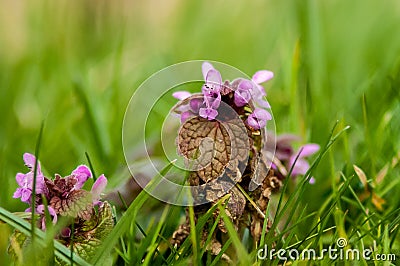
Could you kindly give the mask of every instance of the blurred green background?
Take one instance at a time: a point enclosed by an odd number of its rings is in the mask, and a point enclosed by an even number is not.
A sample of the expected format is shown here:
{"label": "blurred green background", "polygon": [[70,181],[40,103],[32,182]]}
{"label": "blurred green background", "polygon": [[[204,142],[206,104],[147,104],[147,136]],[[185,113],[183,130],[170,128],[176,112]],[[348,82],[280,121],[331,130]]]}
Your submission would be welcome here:
{"label": "blurred green background", "polygon": [[[39,157],[46,173],[67,175],[79,164],[86,163],[85,152],[90,155],[97,173],[104,173],[111,181],[126,168],[122,149],[121,129],[124,112],[132,93],[151,74],[169,65],[187,60],[200,59],[220,61],[238,68],[250,75],[260,69],[270,69],[276,76],[266,87],[274,115],[278,133],[291,132],[300,135],[305,141],[324,144],[336,120],[343,126],[351,125],[350,131],[338,141],[314,174],[317,182],[304,199],[314,209],[329,192],[332,182],[338,178],[338,170],[351,171],[352,164],[358,164],[372,180],[377,174],[399,152],[400,108],[400,2],[395,0],[377,1],[316,0],[250,1],[110,1],[103,0],[81,1],[3,1],[0,6],[0,178],[1,189],[0,205],[12,211],[22,211],[27,207],[11,197],[16,188],[15,173],[26,171],[22,159],[23,152],[33,152],[41,124],[45,119],[45,129]],[[399,206],[399,193],[399,186],[394,186],[382,195],[391,207]],[[389,183],[400,175],[397,167],[389,169],[384,181]]]}

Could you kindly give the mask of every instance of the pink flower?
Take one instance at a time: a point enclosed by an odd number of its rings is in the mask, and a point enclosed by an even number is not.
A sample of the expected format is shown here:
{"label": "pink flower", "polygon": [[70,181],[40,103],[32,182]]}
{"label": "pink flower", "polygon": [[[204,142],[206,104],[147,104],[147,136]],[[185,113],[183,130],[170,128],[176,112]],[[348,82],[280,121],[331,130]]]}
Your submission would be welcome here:
{"label": "pink flower", "polygon": [[[295,152],[293,148],[292,141],[299,141],[300,137],[295,135],[289,134],[283,134],[276,137],[276,148],[275,155],[277,159],[285,165],[285,173],[282,173],[279,168],[275,165],[271,166],[277,171],[276,173],[282,178],[286,177],[287,173],[293,167],[291,175],[293,178],[299,175],[303,175],[309,170],[310,166],[306,159],[308,157],[316,153],[321,147],[317,144],[312,143],[306,144],[299,148],[299,150]],[[311,177],[309,181],[310,184],[314,184],[316,181],[314,177]],[[298,158],[296,162],[295,161],[298,155]]]}
{"label": "pink flower", "polygon": [[299,136],[291,134],[281,134],[276,137],[276,147],[275,156],[281,161],[289,161],[294,152],[292,142],[295,141],[300,141],[301,139]]}
{"label": "pink flower", "polygon": [[199,109],[202,107],[204,107],[203,99],[201,98],[192,98],[194,99],[190,99],[189,104],[183,105],[176,109],[177,112],[178,110],[178,115],[180,112],[180,117],[181,123],[184,123],[187,119],[191,117],[199,114]]}
{"label": "pink flower", "polygon": [[178,91],[176,92],[175,92],[171,95],[175,98],[179,100],[183,100],[191,96],[191,93],[187,91]]}
{"label": "pink flower", "polygon": [[198,113],[200,108],[202,107],[203,103],[203,101],[199,98],[193,98],[195,99],[191,99],[189,103],[190,108],[191,112],[196,113]]}
{"label": "pink flower", "polygon": [[[21,201],[28,203],[30,202],[33,189],[34,170],[36,159],[34,155],[28,153],[24,153],[23,157],[25,164],[31,171],[25,174],[19,173],[16,176],[16,181],[20,187],[14,192],[13,198],[21,198]],[[38,194],[47,193],[46,187],[45,185],[44,176],[41,171],[40,163],[38,161],[36,172],[36,186],[35,193]]]}
{"label": "pink flower", "polygon": [[[274,76],[273,72],[266,70],[260,70],[255,73],[252,78],[252,81],[257,84],[263,83],[267,81],[268,81],[274,77]],[[266,95],[265,93],[264,95]]]}
{"label": "pink flower", "polygon": [[247,125],[255,129],[260,129],[265,127],[266,125],[267,120],[271,120],[272,118],[271,114],[267,111],[263,109],[259,108],[256,108],[248,117],[246,121]]}
{"label": "pink flower", "polygon": [[235,92],[234,97],[234,102],[237,107],[241,107],[247,104],[251,99],[252,98],[251,91],[253,88],[253,83],[247,80],[243,80],[239,83],[238,87]]}
{"label": "pink flower", "polygon": [[72,171],[71,175],[75,176],[77,179],[78,180],[74,187],[74,189],[78,189],[82,188],[84,184],[87,180],[88,178],[92,178],[92,174],[90,170],[87,166],[83,165],[81,165],[76,168],[76,169]]}
{"label": "pink flower", "polygon": [[208,120],[212,120],[216,118],[218,114],[217,110],[216,110],[212,108],[200,108],[199,113],[200,116],[204,118],[207,118]]}
{"label": "pink flower", "polygon": [[221,74],[215,69],[213,67],[209,62],[205,62],[202,67],[203,75],[206,81],[202,88],[204,98],[204,102],[207,108],[199,108],[199,114],[200,116],[209,120],[213,120],[218,114],[217,110],[220,104],[221,100],[221,96],[220,91],[221,93],[222,79]]}
{"label": "pink flower", "polygon": [[[42,222],[42,228],[40,229],[44,230],[46,229],[45,216],[45,210],[44,212],[45,206],[42,204],[37,207],[36,212],[43,215]],[[55,225],[57,221],[57,216],[56,212],[52,207],[48,206],[48,210],[51,217],[52,215],[53,219],[52,221]]]}
{"label": "pink flower", "polygon": [[211,69],[207,74],[206,79],[206,83],[203,85],[202,90],[204,96],[204,100],[207,106],[210,107],[214,108],[218,108],[221,100],[221,96],[220,94],[222,82],[222,78],[220,74],[217,70],[213,69]]}
{"label": "pink flower", "polygon": [[184,111],[186,112],[182,112],[180,116],[181,123],[184,123],[187,119],[193,115],[193,113],[189,111]]}
{"label": "pink flower", "polygon": [[[311,143],[312,144],[307,144],[299,148],[298,152],[297,152],[290,157],[289,162],[289,169],[293,167],[292,174],[292,176],[303,175],[308,171],[310,167],[309,163],[305,160],[305,158],[312,155],[317,152],[320,148],[319,144],[315,144]],[[298,158],[296,162],[295,161],[297,157],[298,155]]]}
{"label": "pink flower", "polygon": [[106,177],[102,174],[95,182],[93,185],[91,190],[93,203],[94,205],[98,205],[100,202],[101,194],[104,190],[107,185],[108,182]]}
{"label": "pink flower", "polygon": [[210,70],[215,70],[215,69],[212,64],[206,61],[202,64],[202,73],[205,81],[206,79],[207,81],[207,75]]}
{"label": "pink flower", "polygon": [[[40,214],[41,214],[41,229],[44,230],[46,229],[45,218],[45,211],[44,213],[45,206],[42,204],[41,204],[36,207],[35,213]],[[49,215],[53,217],[53,221],[52,219],[53,224],[56,224],[57,220],[58,220],[56,211],[50,206],[48,206],[48,209]],[[25,212],[30,212],[32,211],[31,207],[30,207],[26,209]]]}
{"label": "pink flower", "polygon": [[263,83],[273,78],[274,75],[273,72],[266,70],[261,70],[259,71],[258,71],[253,75],[252,80],[256,85],[254,89],[252,90],[252,94],[253,98],[258,105],[263,108],[270,108],[270,106],[268,102],[263,99],[263,97],[267,95],[266,94],[264,87],[259,84]]}

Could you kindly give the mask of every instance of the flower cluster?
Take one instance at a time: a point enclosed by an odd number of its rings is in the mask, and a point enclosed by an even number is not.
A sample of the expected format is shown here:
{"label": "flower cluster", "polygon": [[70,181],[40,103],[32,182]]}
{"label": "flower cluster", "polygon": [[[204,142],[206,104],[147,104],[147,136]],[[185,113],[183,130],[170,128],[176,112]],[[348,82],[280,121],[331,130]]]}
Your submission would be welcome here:
{"label": "flower cluster", "polygon": [[[95,213],[94,206],[100,206],[104,203],[100,200],[100,196],[107,184],[107,178],[102,174],[94,183],[90,192],[82,189],[85,183],[88,179],[92,178],[92,174],[90,170],[87,166],[83,165],[78,166],[69,176],[62,177],[56,173],[54,181],[49,179],[43,175],[40,164],[32,154],[26,153],[23,156],[25,164],[29,169],[29,173],[17,173],[16,180],[19,186],[12,197],[16,198],[20,198],[22,202],[28,203],[30,206],[25,212],[32,212],[32,200],[35,200],[35,212],[40,215],[40,222],[39,226],[42,230],[46,230],[45,215],[45,203],[42,198],[42,194],[46,201],[48,212],[52,218],[53,223],[57,222],[59,216],[64,216],[76,219],[75,223],[79,223],[82,220],[90,220]],[[61,237],[69,237],[72,230],[68,227],[61,232]],[[34,178],[35,164],[36,164],[36,178],[35,195],[32,195],[33,191],[33,182]]]}
{"label": "flower cluster", "polygon": [[[180,100],[190,99],[186,105],[180,106],[179,112],[182,123],[194,115],[198,115],[209,120],[219,119],[218,118],[221,101],[228,101],[233,100],[234,107],[241,108],[247,105],[252,106],[252,112],[247,116],[246,123],[248,126],[257,130],[265,127],[268,120],[272,119],[271,114],[265,109],[270,108],[269,104],[264,98],[266,95],[265,90],[261,84],[273,78],[273,74],[271,71],[263,70],[256,72],[253,76],[251,80],[240,78],[231,82],[227,81],[223,82],[220,72],[213,67],[210,63],[204,62],[202,66],[202,71],[205,83],[202,87],[202,95],[193,95],[186,91],[180,91],[173,93],[174,97]],[[197,97],[191,97],[192,96],[199,96]]]}

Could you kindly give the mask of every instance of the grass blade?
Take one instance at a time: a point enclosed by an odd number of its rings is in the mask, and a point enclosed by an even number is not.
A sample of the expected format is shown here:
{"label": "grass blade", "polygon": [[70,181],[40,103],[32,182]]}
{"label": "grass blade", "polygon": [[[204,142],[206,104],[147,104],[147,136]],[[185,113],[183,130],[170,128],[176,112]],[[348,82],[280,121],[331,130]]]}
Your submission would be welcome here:
{"label": "grass blade", "polygon": [[[5,208],[0,207],[0,219],[14,228],[19,231],[28,236],[30,236],[31,231],[31,227],[29,223],[23,219],[11,213],[4,209]],[[57,241],[53,240],[55,251],[55,255],[66,263],[70,262],[71,253],[69,249]],[[46,245],[46,233],[40,230],[36,230],[35,235],[37,244],[44,246]],[[76,254],[74,256],[74,263],[78,265],[85,266],[91,265]]]}
{"label": "grass blade", "polygon": [[[114,228],[111,234],[105,239],[95,255],[92,259],[91,262],[96,265],[101,263],[108,255],[120,238],[130,227],[131,223],[135,221],[137,213],[146,201],[150,196],[144,189],[136,198],[131,204]],[[149,183],[146,187],[146,191],[151,191],[156,188],[160,181],[163,176],[170,170],[173,165],[173,162],[170,162],[164,169],[160,171],[160,174],[155,176]]]}

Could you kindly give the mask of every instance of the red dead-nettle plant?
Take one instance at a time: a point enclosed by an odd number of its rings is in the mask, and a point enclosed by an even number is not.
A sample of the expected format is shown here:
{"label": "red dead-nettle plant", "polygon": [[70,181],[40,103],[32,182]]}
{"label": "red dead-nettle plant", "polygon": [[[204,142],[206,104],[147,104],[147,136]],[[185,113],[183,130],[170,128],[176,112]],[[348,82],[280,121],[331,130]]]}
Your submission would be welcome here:
{"label": "red dead-nettle plant", "polygon": [[[14,194],[13,198],[20,198],[22,202],[29,204],[30,207],[25,210],[25,212],[31,212],[34,205],[37,222],[37,227],[45,232],[49,223],[56,225],[58,221],[63,220],[64,225],[55,237],[60,242],[69,247],[73,244],[73,250],[84,258],[89,258],[95,250],[95,247],[101,243],[101,239],[111,231],[114,224],[110,205],[105,201],[101,201],[101,194],[107,184],[107,178],[103,175],[99,176],[93,184],[90,191],[85,190],[83,187],[88,180],[93,178],[92,173],[88,167],[84,165],[78,166],[70,175],[63,177],[57,174],[53,180],[46,178],[42,172],[40,164],[32,154],[26,153],[23,156],[25,164],[30,170],[26,173],[17,173],[16,180],[19,186]],[[9,251],[14,257],[17,256],[16,250],[19,250],[30,242],[30,238],[23,235],[20,231],[15,231],[11,239]],[[36,182],[35,190],[33,190],[34,178],[36,178]],[[46,221],[46,216],[51,217],[51,221]],[[36,174],[34,173],[35,168],[36,163]]]}
{"label": "red dead-nettle plant", "polygon": [[[195,201],[207,203],[194,206],[195,220],[213,206],[223,196],[228,194],[229,198],[225,203],[223,210],[238,232],[243,232],[245,228],[249,228],[255,243],[260,239],[267,208],[272,193],[277,191],[281,188],[283,179],[287,176],[289,169],[293,168],[295,175],[304,174],[309,167],[304,158],[319,149],[317,145],[306,146],[302,151],[294,152],[291,143],[292,139],[286,141],[278,139],[276,144],[274,134],[267,133],[266,126],[272,119],[269,103],[265,99],[266,93],[264,88],[261,84],[273,78],[272,71],[263,70],[256,72],[251,79],[238,78],[232,81],[223,81],[220,72],[206,61],[202,66],[202,70],[205,82],[201,89],[201,93],[192,94],[186,91],[180,91],[173,93],[174,97],[181,101],[172,109],[180,118],[181,124],[177,139],[177,150],[179,154],[185,157],[185,162],[188,169],[188,182],[193,188],[192,193]],[[221,251],[221,243],[226,239],[227,229],[226,225],[221,217],[221,209],[216,209],[213,216],[218,224],[208,248],[215,255]],[[172,242],[175,246],[180,246],[190,232],[190,223],[188,215],[186,221],[173,233]],[[206,240],[210,229],[204,226],[202,244]],[[296,167],[295,159],[297,155],[299,163]],[[271,221],[268,222],[266,230],[271,226]],[[277,148],[277,157],[273,156]]]}

